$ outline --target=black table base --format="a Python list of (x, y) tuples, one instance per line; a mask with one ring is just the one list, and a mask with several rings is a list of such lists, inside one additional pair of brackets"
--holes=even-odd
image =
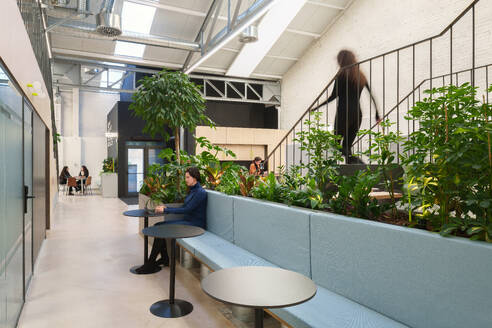
[[(160, 266), (156, 266), (149, 269), (143, 271), (137, 272), (136, 269), (141, 267), (143, 265), (137, 266), (139, 265), (132, 267), (130, 270), (131, 273), (140, 275), (141, 274), (152, 274), (160, 271), (161, 267)], [(144, 263), (145, 265), (148, 261), (148, 236), (144, 235)], [(146, 215), (144, 218), (144, 228), (148, 228), (148, 218)]]
[(174, 299), (173, 303), (169, 300), (162, 300), (155, 303), (150, 307), (150, 312), (155, 315), (160, 317), (169, 318), (178, 318), (187, 315), (193, 311), (193, 305), (186, 301), (178, 299)]
[(129, 271), (134, 274), (142, 275), (147, 274), (152, 274), (160, 271), (161, 269), (161, 267), (160, 266), (156, 266), (146, 270), (138, 272), (136, 270), (142, 267), (144, 265), (138, 265), (133, 267), (129, 269)]

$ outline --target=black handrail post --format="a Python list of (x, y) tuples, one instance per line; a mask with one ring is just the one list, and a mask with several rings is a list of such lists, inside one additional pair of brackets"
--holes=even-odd
[(472, 11), (472, 63), (471, 78), (471, 82), (473, 88), (475, 85), (475, 4), (473, 4)]
[[(400, 128), (400, 124), (399, 105), (399, 88), (400, 68), (400, 51), (398, 51), (397, 54), (397, 96), (396, 100), (397, 112), (397, 134), (399, 134)], [(397, 146), (397, 162), (399, 165), (400, 159), (399, 161), (400, 153), (400, 146), (398, 141)]]
[[(369, 83), (371, 90), (371, 92), (373, 92), (372, 85), (372, 60), (370, 60), (369, 63), (370, 67), (369, 74)], [(373, 136), (369, 135), (369, 165), (372, 161), (371, 159), (372, 147), (371, 149), (372, 141), (372, 137)], [(369, 123), (369, 127), (372, 128), (372, 100), (371, 98), (369, 102), (370, 104), (370, 110)], [(377, 112), (377, 107), (376, 110)]]
[(453, 71), (453, 35), (453, 28), (451, 25), (450, 32), (450, 85), (453, 85), (452, 77)]

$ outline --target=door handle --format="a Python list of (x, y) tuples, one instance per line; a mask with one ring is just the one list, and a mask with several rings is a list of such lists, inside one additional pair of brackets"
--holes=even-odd
[(29, 191), (29, 187), (25, 185), (24, 188), (24, 213), (27, 213), (27, 200), (30, 199), (32, 199), (36, 197), (34, 196), (30, 196), (28, 195)]

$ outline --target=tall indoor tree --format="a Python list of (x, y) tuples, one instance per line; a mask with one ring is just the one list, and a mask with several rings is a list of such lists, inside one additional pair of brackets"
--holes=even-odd
[(140, 84), (137, 91), (133, 96), (133, 101), (129, 108), (134, 111), (135, 115), (141, 118), (146, 122), (143, 132), (153, 135), (160, 134), (166, 141), (171, 137), (166, 130), (166, 126), (174, 132), (175, 140), (175, 149), (177, 162), (181, 164), (180, 151), (180, 128), (185, 128), (192, 131), (200, 124), (214, 125), (212, 121), (205, 115), (205, 101), (199, 91), (199, 86), (190, 81), (189, 76), (179, 71), (168, 71), (164, 69), (162, 71), (154, 75), (139, 80)]

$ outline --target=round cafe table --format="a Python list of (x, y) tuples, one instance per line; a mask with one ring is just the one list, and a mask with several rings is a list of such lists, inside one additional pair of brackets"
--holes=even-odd
[(214, 299), (228, 304), (252, 308), (255, 308), (255, 328), (263, 328), (263, 310), (266, 308), (278, 308), (292, 306), (308, 301), (315, 296), (317, 289), (315, 283), (310, 279), (298, 273), (280, 268), (270, 267), (246, 266), (248, 267), (236, 267), (224, 269), (214, 272), (209, 275), (202, 281), (201, 285), (204, 292)]
[[(156, 217), (163, 216), (163, 213), (151, 213), (144, 209), (137, 209), (135, 210), (124, 211), (123, 215), (130, 217), (144, 218), (144, 228), (148, 228), (148, 217)], [(152, 269), (147, 270), (142, 272), (138, 272), (135, 270), (143, 265), (138, 265), (131, 268), (130, 271), (135, 274), (151, 274), (157, 272), (161, 270), (161, 266), (156, 266)], [(144, 235), (144, 264), (148, 263), (148, 236)]]
[(142, 230), (143, 234), (151, 237), (164, 239), (169, 238), (171, 239), (171, 252), (170, 271), (169, 294), (169, 299), (159, 301), (154, 303), (150, 308), (150, 312), (156, 316), (168, 318), (176, 318), (184, 316), (192, 312), (193, 306), (191, 303), (184, 300), (175, 299), (175, 276), (176, 254), (176, 238), (186, 238), (198, 236), (203, 234), (204, 230), (199, 227), (188, 225), (172, 224), (167, 224), (149, 227)]

